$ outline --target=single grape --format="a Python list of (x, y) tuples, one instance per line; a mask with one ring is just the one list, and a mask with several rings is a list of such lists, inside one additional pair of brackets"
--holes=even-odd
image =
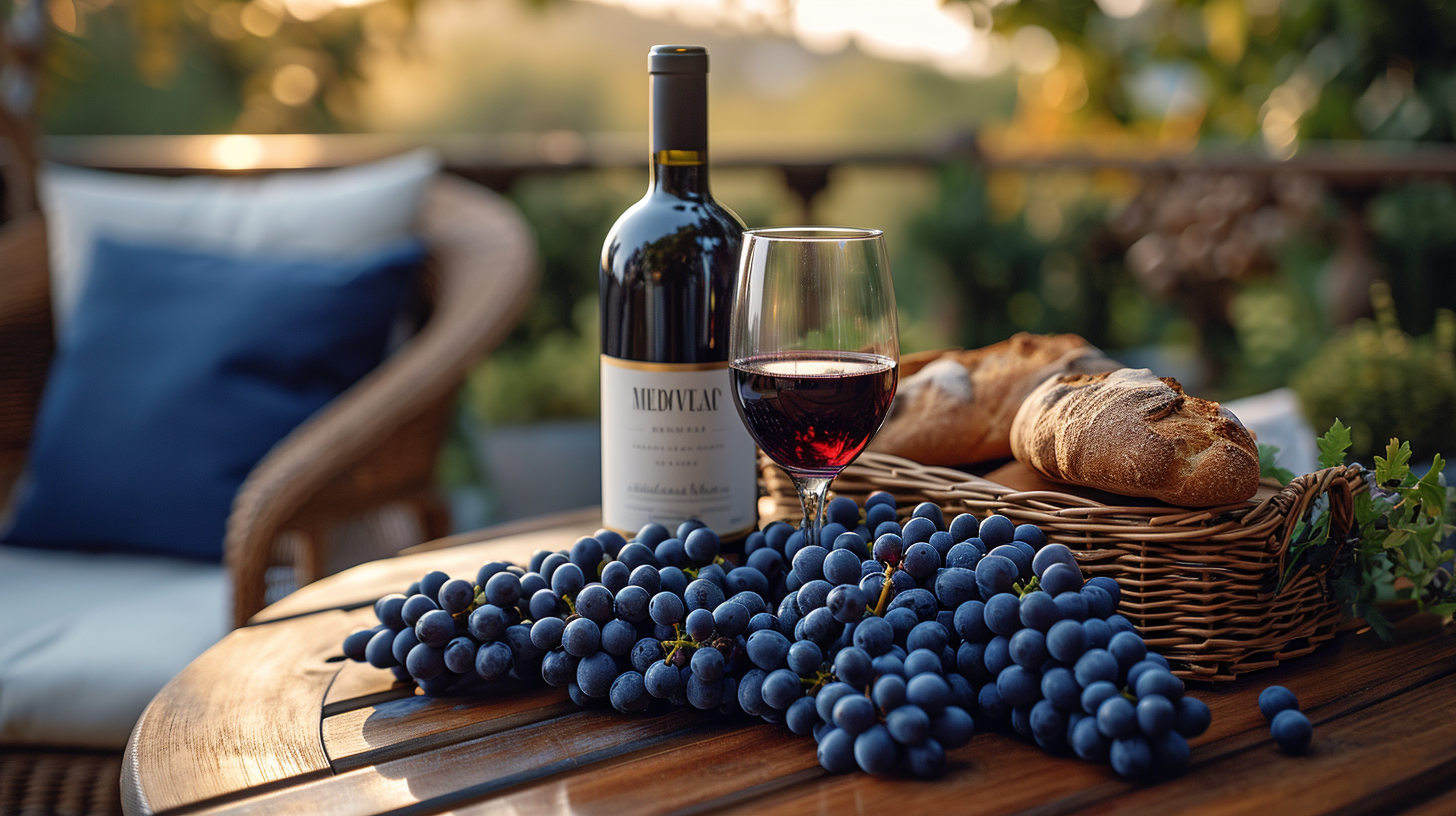
[(635, 537), (635, 541), (649, 547), (654, 547), (671, 536), (671, 532), (662, 524), (655, 522), (649, 522), (640, 529)]
[(1012, 660), (1018, 665), (1027, 669), (1039, 669), (1049, 657), (1047, 647), (1046, 636), (1036, 629), (1023, 629), (1015, 633), (1010, 639), (1009, 647)]
[[(392, 655), (392, 646), (397, 634), (392, 630), (385, 628), (375, 633), (369, 640), (365, 648), (365, 659), (372, 666), (379, 668), (388, 668), (398, 665), (399, 661)], [(407, 631), (413, 634), (412, 630), (401, 630)]]
[(391, 653), (395, 663), (402, 667), (405, 665), (409, 651), (420, 642), (413, 628), (407, 628), (395, 634), (391, 648)]
[(1027, 594), (1021, 598), (1018, 613), (1019, 620), (1023, 626), (1045, 633), (1056, 623), (1062, 620), (1063, 616), (1060, 611), (1058, 606), (1049, 593), (1042, 591), (1035, 591)]
[(1119, 676), (1119, 666), (1116, 659), (1106, 649), (1090, 649), (1081, 656), (1076, 662), (1073, 670), (1078, 683), (1085, 688), (1095, 682), (1101, 680), (1116, 682)]
[(532, 643), (542, 650), (549, 651), (559, 647), (566, 624), (562, 619), (554, 617), (547, 617), (534, 622), (531, 629), (531, 637)]
[(1108, 738), (1115, 741), (1130, 738), (1138, 733), (1138, 724), (1135, 707), (1130, 701), (1120, 695), (1115, 695), (1104, 700), (1097, 708), (1096, 715), (1099, 730)]
[(651, 665), (644, 676), (645, 688), (651, 696), (660, 699), (667, 699), (680, 692), (682, 684), (681, 671), (659, 660)]
[(987, 600), (998, 594), (1009, 593), (1019, 576), (1018, 568), (1014, 562), (1003, 556), (989, 554), (979, 560), (975, 569), (979, 591), (982, 599)]
[(983, 551), (972, 543), (968, 542), (962, 542), (954, 545), (946, 553), (944, 559), (946, 567), (963, 568), (974, 572), (976, 566), (984, 555)]
[(922, 542), (910, 543), (903, 556), (901, 567), (913, 577), (918, 582), (933, 575), (942, 566), (939, 553), (928, 543)]
[(974, 734), (974, 722), (972, 717), (963, 707), (955, 705), (947, 705), (932, 723), (931, 732), (933, 739), (947, 749), (956, 749), (968, 743)]
[(691, 562), (698, 564), (707, 564), (713, 562), (719, 553), (721, 545), (719, 537), (714, 531), (706, 527), (700, 527), (691, 531), (683, 539), (684, 549)]
[(994, 513), (981, 522), (979, 529), (979, 536), (989, 549), (1009, 543), (1013, 540), (1016, 526), (1009, 518)]
[(762, 684), (762, 693), (765, 703), (777, 710), (781, 711), (785, 710), (797, 699), (804, 695), (799, 676), (790, 670), (784, 668), (774, 670), (768, 673)]
[(994, 633), (1008, 638), (1022, 627), (1020, 616), (1020, 603), (1014, 595), (1006, 593), (990, 597), (985, 603), (984, 612), (985, 621), (987, 628)]
[(388, 627), (382, 624), (377, 627), (365, 629), (356, 629), (343, 640), (343, 651), (346, 658), (360, 663), (367, 659), (367, 646), (376, 633)]
[(814, 643), (807, 641), (800, 641), (791, 645), (786, 656), (787, 666), (794, 672), (802, 677), (809, 677), (818, 671), (824, 660), (823, 651)]
[(611, 655), (601, 651), (596, 651), (582, 658), (578, 665), (576, 681), (582, 692), (592, 698), (604, 698), (608, 696), (612, 685), (619, 673), (618, 667)]
[(832, 712), (832, 721), (834, 725), (852, 735), (858, 735), (874, 725), (876, 717), (875, 705), (868, 698), (861, 694), (855, 693), (841, 697), (834, 705)]
[(802, 697), (793, 702), (785, 712), (785, 724), (791, 732), (800, 735), (806, 735), (811, 733), (816, 725), (820, 723), (813, 698), (807, 697)]
[(1112, 766), (1118, 774), (1126, 778), (1138, 778), (1144, 776), (1151, 770), (1153, 762), (1151, 748), (1147, 740), (1139, 735), (1130, 738), (1113, 740), (1109, 754)]
[(441, 649), (456, 635), (455, 622), (449, 613), (441, 609), (436, 609), (425, 613), (415, 625), (415, 633), (419, 641), (437, 649)]
[(1089, 715), (1096, 715), (1104, 701), (1119, 695), (1119, 691), (1114, 682), (1103, 680), (1098, 680), (1084, 686), (1081, 694), (1080, 701), (1083, 711)]
[(1136, 715), (1138, 727), (1145, 736), (1158, 737), (1173, 729), (1176, 714), (1174, 705), (1166, 698), (1159, 695), (1149, 695), (1139, 699), (1136, 704)]
[(1176, 704), (1175, 730), (1185, 738), (1194, 738), (1204, 733), (1211, 723), (1211, 713), (1208, 706), (1200, 700), (1184, 695)]
[(644, 676), (635, 671), (627, 671), (619, 675), (613, 682), (609, 690), (609, 699), (614, 708), (623, 713), (644, 711), (649, 707), (652, 697), (646, 692)]
[(826, 732), (817, 747), (817, 757), (822, 768), (832, 773), (847, 773), (857, 768), (854, 755), (855, 737), (842, 729), (835, 728)]
[(949, 702), (950, 687), (940, 675), (933, 673), (922, 673), (909, 678), (906, 687), (906, 694), (908, 702), (920, 707), (933, 717), (938, 715)]
[(1013, 535), (1013, 541), (1026, 543), (1034, 549), (1039, 550), (1048, 546), (1045, 534), (1039, 527), (1031, 524), (1016, 525)]
[(601, 573), (601, 584), (614, 595), (629, 584), (632, 571), (621, 561), (609, 561), (602, 566)]
[(835, 675), (840, 679), (858, 688), (865, 686), (873, 677), (874, 672), (870, 656), (863, 650), (852, 646), (840, 650), (834, 659), (833, 664)]
[(795, 553), (792, 560), (792, 566), (793, 572), (805, 581), (824, 579), (823, 569), (824, 561), (829, 552), (826, 548), (816, 545), (810, 545), (802, 548)]
[(1271, 722), (1282, 710), (1299, 710), (1299, 704), (1296, 696), (1286, 687), (1279, 685), (1271, 685), (1260, 692), (1258, 699), (1258, 706), (1265, 719)]
[(834, 619), (842, 623), (849, 623), (858, 621), (864, 617), (869, 600), (865, 592), (856, 585), (852, 584), (844, 584), (833, 588), (826, 597), (826, 607)]
[(750, 661), (756, 666), (765, 671), (773, 671), (782, 667), (790, 646), (790, 640), (776, 630), (761, 630), (748, 637), (746, 644), (746, 651)]
[(723, 679), (725, 668), (725, 662), (722, 654), (717, 648), (698, 648), (693, 654), (690, 662), (694, 675), (707, 684)]
[(1080, 708), (1083, 690), (1076, 682), (1071, 670), (1063, 667), (1056, 667), (1044, 671), (1041, 680), (1041, 691), (1044, 698), (1063, 710), (1074, 711)]
[(375, 604), (373, 609), (380, 623), (389, 628), (396, 631), (404, 628), (405, 624), (402, 617), (402, 611), (407, 599), (406, 595), (398, 594), (392, 594), (381, 597)]
[(907, 654), (902, 663), (904, 676), (908, 678), (928, 672), (937, 674), (942, 672), (942, 662), (938, 653), (925, 649), (917, 649)]
[(630, 653), (638, 640), (635, 626), (628, 622), (620, 619), (611, 619), (601, 628), (601, 646), (602, 650), (616, 657), (623, 657)]
[(541, 675), (544, 682), (553, 687), (560, 688), (574, 683), (577, 667), (579, 660), (567, 654), (558, 648), (550, 651), (543, 656), (541, 667)]
[(1088, 582), (1079, 593), (1087, 605), (1088, 617), (1093, 618), (1105, 618), (1115, 612), (1115, 606), (1109, 593), (1102, 587)]
[(1121, 592), (1120, 587), (1114, 578), (1106, 576), (1097, 576), (1087, 580), (1087, 585), (1092, 586), (1097, 586), (1108, 594), (1113, 602), (1113, 612), (1120, 601)]
[(907, 548), (918, 543), (928, 543), (932, 535), (940, 529), (933, 521), (922, 517), (913, 517), (904, 523), (901, 534)]
[(419, 594), (408, 597), (401, 609), (401, 618), (405, 627), (412, 627), (416, 625), (421, 617), (428, 612), (439, 608), (431, 596)]
[(571, 563), (565, 563), (558, 567), (550, 578), (551, 588), (558, 596), (573, 597), (582, 589), (585, 584), (584, 574), (578, 566)]
[(1099, 731), (1095, 717), (1086, 717), (1072, 727), (1070, 744), (1073, 750), (1081, 759), (1091, 762), (1100, 762), (1108, 758), (1111, 742)]
[(1126, 632), (1119, 632), (1112, 637), (1107, 648), (1110, 653), (1115, 657), (1122, 668), (1128, 669), (1145, 659), (1147, 652), (1146, 646), (1141, 637), (1134, 633)]
[(436, 570), (430, 572), (423, 576), (420, 582), (420, 593), (430, 599), (434, 599), (438, 598), (440, 590), (446, 582), (450, 580), (449, 575), (441, 571)]
[(533, 618), (538, 620), (545, 617), (556, 615), (561, 606), (559, 597), (555, 592), (548, 588), (537, 590), (530, 598), (528, 610)]
[(514, 657), (510, 648), (503, 642), (495, 641), (481, 645), (475, 656), (474, 667), (477, 674), (483, 679), (489, 682), (505, 676), (510, 671), (514, 664)]
[(444, 649), (425, 643), (419, 643), (412, 648), (408, 654), (405, 662), (405, 666), (412, 676), (421, 681), (429, 680), (445, 672)]
[(1074, 592), (1080, 590), (1082, 586), (1082, 580), (1079, 570), (1075, 567), (1062, 563), (1055, 563), (1047, 567), (1041, 579), (1041, 588), (1055, 597), (1064, 592)]
[(1274, 717), (1271, 723), (1271, 734), (1281, 750), (1287, 754), (1296, 755), (1301, 753), (1307, 748), (1312, 736), (1312, 726), (1307, 717), (1299, 710), (1290, 708), (1279, 711)]
[(923, 709), (913, 705), (902, 705), (890, 711), (885, 717), (886, 728), (895, 741), (903, 745), (914, 745), (922, 742), (930, 736), (930, 719)]
[(649, 606), (650, 618), (659, 625), (668, 626), (682, 623), (687, 611), (682, 599), (669, 591), (663, 591), (652, 596)]
[(1063, 620), (1057, 622), (1047, 631), (1046, 646), (1051, 657), (1064, 663), (1072, 664), (1085, 653), (1090, 645), (1086, 630), (1083, 624), (1073, 620)]
[(1030, 729), (1037, 744), (1047, 751), (1057, 751), (1065, 748), (1067, 731), (1067, 715), (1048, 700), (1042, 699), (1033, 704), (1029, 717)]
[[(587, 618), (575, 618), (565, 625), (561, 639), (562, 647), (568, 654), (578, 658), (584, 658), (600, 650), (601, 640), (601, 631), (599, 626), (593, 621)], [(593, 694), (589, 696), (599, 697), (604, 695), (598, 694)]]

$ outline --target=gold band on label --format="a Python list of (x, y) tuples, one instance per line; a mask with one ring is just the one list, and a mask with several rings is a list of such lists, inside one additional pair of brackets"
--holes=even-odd
[(618, 358), (602, 353), (601, 358), (602, 363), (618, 368), (643, 371), (682, 372), (720, 370), (727, 369), (729, 365), (728, 361), (703, 363), (663, 363), (636, 361)]
[(706, 164), (706, 151), (676, 150), (659, 150), (653, 155), (656, 164), (668, 166), (700, 166)]

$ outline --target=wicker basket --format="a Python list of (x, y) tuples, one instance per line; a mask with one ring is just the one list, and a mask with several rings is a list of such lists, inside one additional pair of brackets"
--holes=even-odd
[[(1303, 476), (1261, 500), (1211, 508), (1189, 509), (1160, 504), (1116, 506), (1054, 490), (1020, 491), (952, 469), (926, 466), (895, 456), (867, 451), (834, 482), (835, 492), (861, 501), (874, 489), (888, 490), (896, 496), (903, 514), (920, 501), (934, 502), (947, 513), (1003, 514), (1018, 522), (1040, 525), (1050, 539), (1073, 549), (1086, 574), (1113, 576), (1124, 589), (1120, 611), (1138, 627), (1149, 644), (1172, 662), (1176, 673), (1188, 679), (1222, 681), (1308, 653), (1342, 627), (1342, 613), (1327, 595), (1324, 574), (1304, 566), (1276, 593), (1295, 528), (1319, 497), (1327, 495), (1336, 529), (1349, 526), (1354, 495), (1365, 487), (1358, 467), (1335, 467)], [(787, 475), (765, 457), (760, 456), (762, 481), (772, 504), (763, 520), (800, 518), (798, 498)]]

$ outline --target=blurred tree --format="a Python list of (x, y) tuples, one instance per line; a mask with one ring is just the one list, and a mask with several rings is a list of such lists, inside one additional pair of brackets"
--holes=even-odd
[[(355, 115), (354, 83), (360, 79), (359, 67), (372, 49), (407, 49), (418, 0), (113, 0), (44, 0), (52, 34), (46, 55), (45, 130), (54, 133), (150, 133), (338, 131)], [(43, 0), (0, 0), (5, 14), (20, 3), (37, 3)]]
[(1091, 128), (1121, 127), (1166, 136), (1246, 138), (1258, 135), (1275, 156), (1292, 154), (1301, 139), (1451, 140), (1456, 134), (1456, 4), (1435, 0), (1026, 0), (1004, 4), (974, 0), (946, 0), (965, 4), (1008, 35), (1013, 60), (1023, 71), (1021, 117), (1030, 118), (1050, 100), (1080, 117)]

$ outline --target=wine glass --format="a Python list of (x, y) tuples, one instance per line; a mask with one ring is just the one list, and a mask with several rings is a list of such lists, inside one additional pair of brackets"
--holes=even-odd
[(746, 427), (761, 449), (791, 476), (803, 505), (803, 527), (810, 543), (818, 543), (826, 495), (831, 481), (863, 450), (882, 423), (897, 386), (899, 357), (895, 300), (883, 235), (880, 230), (816, 227), (747, 230), (744, 235), (730, 329), (729, 354), (735, 402)]

